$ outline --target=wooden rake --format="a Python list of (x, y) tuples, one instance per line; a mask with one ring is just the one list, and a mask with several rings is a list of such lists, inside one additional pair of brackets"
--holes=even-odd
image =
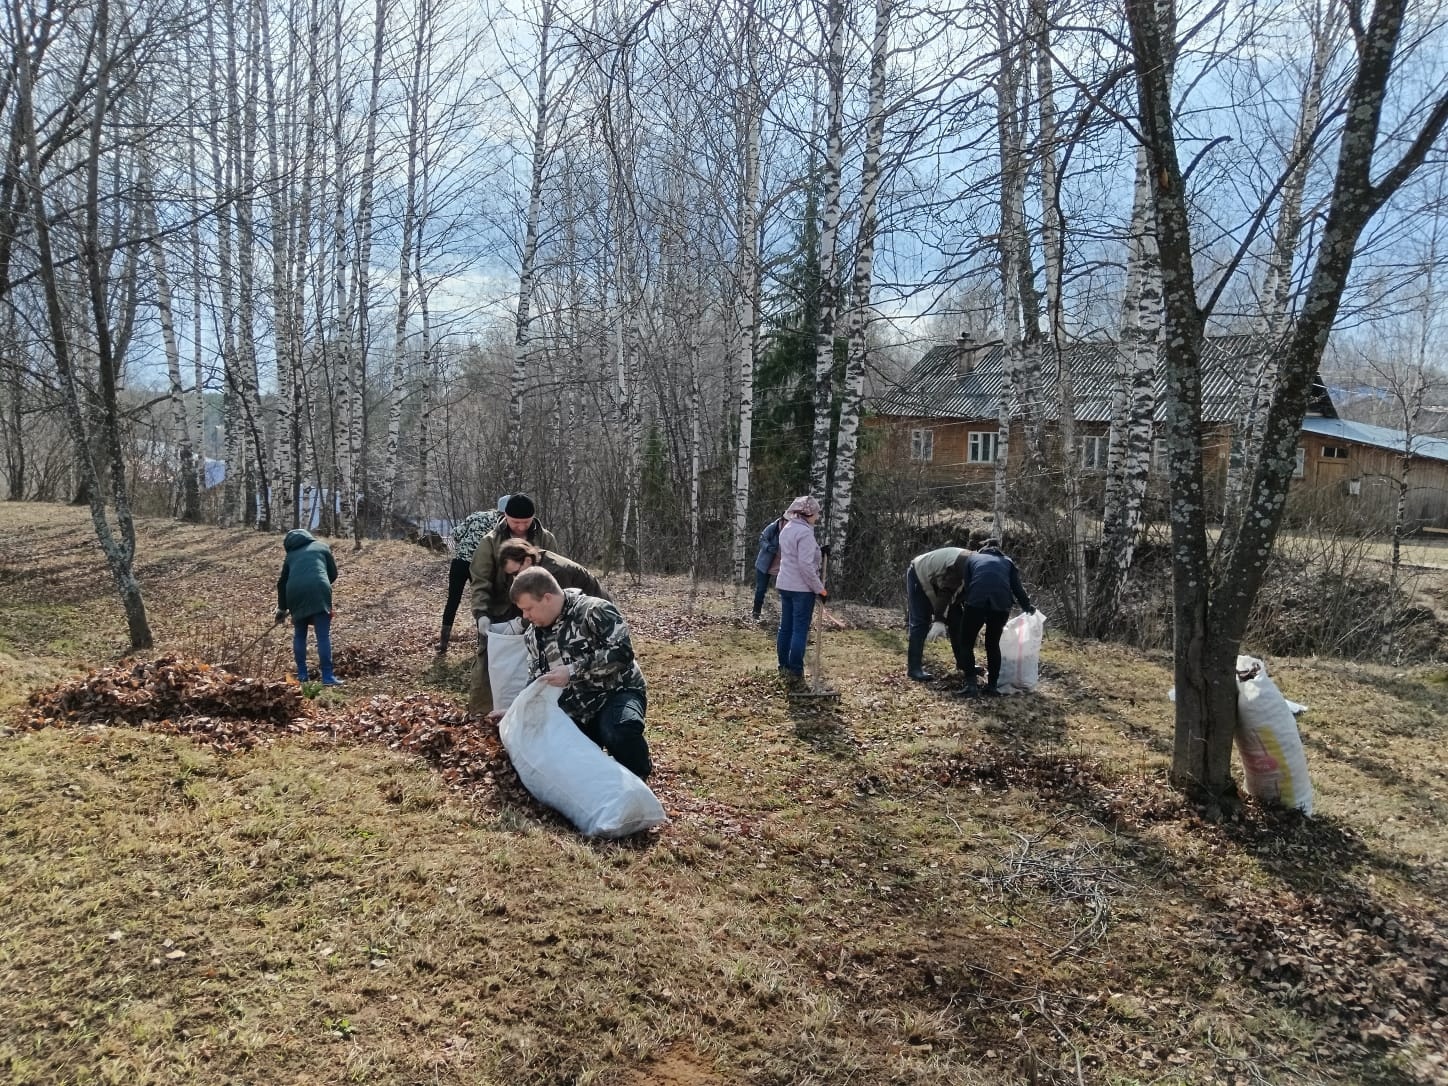
[[(839, 691), (830, 685), (825, 678), (822, 652), (823, 630), (826, 623), (833, 620), (828, 615), (825, 601), (821, 600), (812, 617), (811, 627), (812, 647), (807, 653), (808, 687), (788, 692), (789, 699), (817, 703), (821, 702), (838, 701), (840, 697)], [(827, 573), (828, 555), (822, 560), (821, 577), (823, 583)]]

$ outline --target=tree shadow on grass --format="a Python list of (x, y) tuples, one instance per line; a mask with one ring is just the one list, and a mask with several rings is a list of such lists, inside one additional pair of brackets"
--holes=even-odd
[(794, 725), (795, 736), (818, 751), (836, 757), (858, 758), (858, 748), (855, 738), (847, 724), (839, 697), (790, 696), (786, 700), (786, 710)]
[[(1114, 846), (1140, 875), (1141, 881), (1190, 901), (1201, 920), (1188, 931), (1163, 930), (1162, 937), (1205, 938), (1232, 961), (1236, 981), (1317, 1024), (1320, 1044), (1338, 1061), (1353, 1064), (1356, 1082), (1407, 1083), (1397, 1050), (1411, 1042), (1427, 1052), (1442, 1051), (1448, 1032), (1438, 1008), (1448, 996), (1448, 922), (1440, 910), (1384, 896), (1393, 880), (1416, 879), (1415, 867), (1368, 844), (1344, 822), (1248, 803), (1222, 822), (1207, 821), (1160, 773), (1116, 776), (1089, 757), (1041, 752), (982, 741), (936, 766), (936, 779), (947, 786), (1035, 790), (1042, 802), (1073, 812), (1112, 831)], [(1230, 862), (1233, 851), (1249, 855), (1268, 879), (1231, 880), (1230, 870), (1171, 849), (1150, 827), (1165, 822), (1205, 843), (1210, 853)], [(1372, 876), (1388, 876), (1380, 887)]]
[(1344, 763), (1370, 778), (1387, 791), (1395, 793), (1417, 808), (1430, 820), (1441, 820), (1444, 813), (1444, 804), (1442, 800), (1428, 793), (1426, 783), (1406, 777), (1401, 769), (1391, 763), (1374, 757), (1360, 750), (1347, 750), (1319, 736), (1302, 735), (1303, 745), (1325, 758)]

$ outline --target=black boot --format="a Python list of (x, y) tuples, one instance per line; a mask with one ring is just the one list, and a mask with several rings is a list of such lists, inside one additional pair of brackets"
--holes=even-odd
[(928, 628), (912, 629), (909, 633), (907, 652), (907, 674), (911, 680), (923, 682), (932, 681), (934, 677), (923, 668), (923, 655), (926, 636)]
[(439, 640), (436, 651), (438, 656), (445, 656), (448, 650), (452, 628), (451, 624), (442, 626)]

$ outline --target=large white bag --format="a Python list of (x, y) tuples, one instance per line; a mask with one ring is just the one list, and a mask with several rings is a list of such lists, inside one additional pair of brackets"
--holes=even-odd
[(535, 798), (565, 815), (586, 836), (623, 837), (667, 823), (668, 819), (655, 795), (639, 777), (610, 758), (583, 733), (557, 703), (561, 690), (538, 679), (526, 687), (513, 701), (499, 724), (500, 737), (523, 784)]
[(508, 622), (494, 625), (489, 629), (487, 658), (494, 710), (505, 712), (528, 683), (529, 662), (522, 619), (515, 619)]
[(1313, 792), (1301, 739), (1291, 707), (1269, 676), (1264, 662), (1249, 656), (1237, 656), (1236, 666), (1239, 675), (1257, 668), (1254, 677), (1238, 681), (1238, 724), (1234, 737), (1243, 766), (1247, 791), (1254, 797), (1301, 809), (1310, 816), (1313, 808)]
[(1006, 624), (1001, 639), (1002, 664), (997, 686), (1002, 693), (1025, 692), (1034, 689), (1039, 681), (1039, 663), (1046, 617), (1038, 610), (1033, 614), (1021, 613)]

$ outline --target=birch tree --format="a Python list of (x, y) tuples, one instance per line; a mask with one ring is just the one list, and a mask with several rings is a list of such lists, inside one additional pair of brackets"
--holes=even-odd
[(733, 285), (737, 318), (734, 339), (734, 363), (738, 384), (738, 420), (733, 479), (732, 572), (736, 585), (744, 584), (747, 569), (748, 519), (755, 394), (754, 376), (758, 339), (759, 287), (759, 218), (761, 198), (761, 145), (765, 98), (758, 66), (759, 30), (756, 0), (744, 0), (741, 12), (742, 25), (738, 36), (739, 82), (734, 91), (742, 172), (737, 211), (737, 254)]
[[(1116, 614), (1136, 550), (1149, 474), (1156, 400), (1154, 391), (1162, 324), (1162, 272), (1154, 218), (1148, 151), (1144, 146), (1136, 149), (1132, 210), (1127, 240), (1127, 267), (1118, 358), (1118, 372), (1107, 451), (1105, 501), (1102, 520), (1102, 539), (1091, 608), (1099, 630)], [(1176, 48), (1175, 43), (1176, 14), (1174, 0), (1156, 0), (1156, 18), (1167, 46), (1161, 75), (1166, 94), (1170, 95)]]
[[(1261, 309), (1254, 329), (1269, 343), (1280, 341), (1289, 331), (1292, 316), (1291, 295), (1304, 217), (1304, 200), (1309, 174), (1317, 158), (1320, 120), (1329, 66), (1345, 35), (1337, 0), (1317, 1), (1304, 14), (1313, 46), (1303, 84), (1261, 295)], [(1264, 349), (1261, 367), (1247, 386), (1243, 409), (1233, 431), (1225, 493), (1223, 523), (1230, 526), (1239, 523), (1250, 469), (1260, 454), (1258, 437), (1262, 433), (1276, 378), (1277, 350)], [(1229, 538), (1222, 544), (1229, 550), (1234, 542)]]
[(855, 481), (860, 422), (867, 362), (867, 323), (870, 313), (878, 216), (877, 205), (882, 176), (881, 158), (886, 118), (886, 82), (893, 0), (877, 0), (874, 35), (872, 40), (869, 95), (862, 166), (859, 223), (855, 249), (851, 303), (848, 318), (848, 350), (836, 445), (833, 495), (829, 505), (828, 529), (835, 569), (842, 569)]
[(1025, 314), (1022, 295), (1023, 257), (1028, 249), (1024, 213), (1026, 178), (1022, 116), (1019, 111), (1019, 89), (1025, 74), (1019, 40), (1008, 18), (1008, 5), (1001, 3), (994, 9), (998, 61), (996, 95), (996, 124), (1000, 164), (999, 229), (997, 238), (1003, 301), (1002, 329), (1005, 375), (997, 404), (997, 430), (994, 470), (994, 524), (998, 534), (1004, 530), (1009, 513), (1008, 468), (1013, 401), (1030, 399), (1023, 395), (1023, 325)]
[[(87, 36), (92, 46), (70, 85), (56, 88), (66, 106), (47, 115), (56, 126), (46, 137), (47, 151), (74, 140), (80, 142), (83, 197), (75, 255), (83, 270), (85, 301), (91, 324), (85, 331), (95, 344), (100, 403), (95, 418), (99, 433), (90, 433), (72, 346), (75, 329), (62, 298), (61, 259), (54, 245), (46, 195), (48, 183), (37, 120), (35, 79), (48, 49), (60, 35), (77, 30), (63, 10), (49, 7), (33, 13), (15, 0), (8, 11), (12, 40), (33, 42), (33, 47), (18, 54), (15, 66), (17, 133), (23, 145), (31, 219), (53, 357), (63, 392), (62, 402), (94, 528), (125, 612), (132, 651), (150, 648), (153, 643), (140, 583), (134, 573), (136, 542), (120, 432), (117, 374), (122, 361), (117, 352), (102, 263), (100, 165), (111, 149), (105, 137), (113, 108), (112, 85), (137, 43), (123, 32), (113, 37), (109, 0), (96, 0)], [(108, 492), (116, 523), (111, 525), (106, 505)], [(100, 448), (101, 464), (94, 460), (92, 449)]]
[(1075, 381), (1064, 302), (1065, 252), (1065, 224), (1061, 205), (1054, 65), (1052, 50), (1049, 0), (1030, 0), (1031, 42), (1035, 60), (1036, 98), (1039, 117), (1038, 153), (1040, 178), (1046, 338), (1056, 365), (1058, 448), (1057, 462), (1062, 470), (1068, 556), (1070, 574), (1064, 595), (1067, 628), (1080, 631), (1087, 608), (1087, 582), (1084, 513), (1081, 491), (1080, 458), (1075, 454), (1077, 440)]
[(827, 42), (824, 69), (827, 91), (825, 153), (822, 169), (823, 194), (819, 248), (820, 277), (815, 352), (813, 433), (808, 492), (823, 501), (828, 495), (833, 413), (835, 355), (834, 346), (838, 291), (836, 264), (841, 213), (844, 148), (845, 33), (846, 25), (845, 0), (825, 0)]
[(1174, 783), (1218, 805), (1231, 795), (1230, 755), (1237, 714), (1236, 658), (1282, 516), (1310, 388), (1333, 327), (1364, 228), (1425, 161), (1448, 125), (1448, 97), (1440, 84), (1404, 114), (1415, 127), (1403, 132), (1384, 132), (1383, 111), (1390, 94), (1409, 91), (1395, 57), (1402, 43), (1408, 0), (1365, 0), (1347, 8), (1354, 35), (1351, 81), (1340, 115), (1335, 160), (1316, 251), (1298, 315), (1285, 342), (1262, 437), (1263, 453), (1253, 471), (1236, 545), (1214, 571), (1210, 561), (1202, 464), (1201, 359), (1206, 323), (1219, 292), (1198, 298), (1191, 217), (1170, 93), (1170, 58), (1174, 48), (1171, 25), (1153, 0), (1128, 0), (1126, 11), (1136, 66), (1140, 130), (1146, 149), (1162, 269), (1174, 616), (1175, 734), (1171, 776)]

